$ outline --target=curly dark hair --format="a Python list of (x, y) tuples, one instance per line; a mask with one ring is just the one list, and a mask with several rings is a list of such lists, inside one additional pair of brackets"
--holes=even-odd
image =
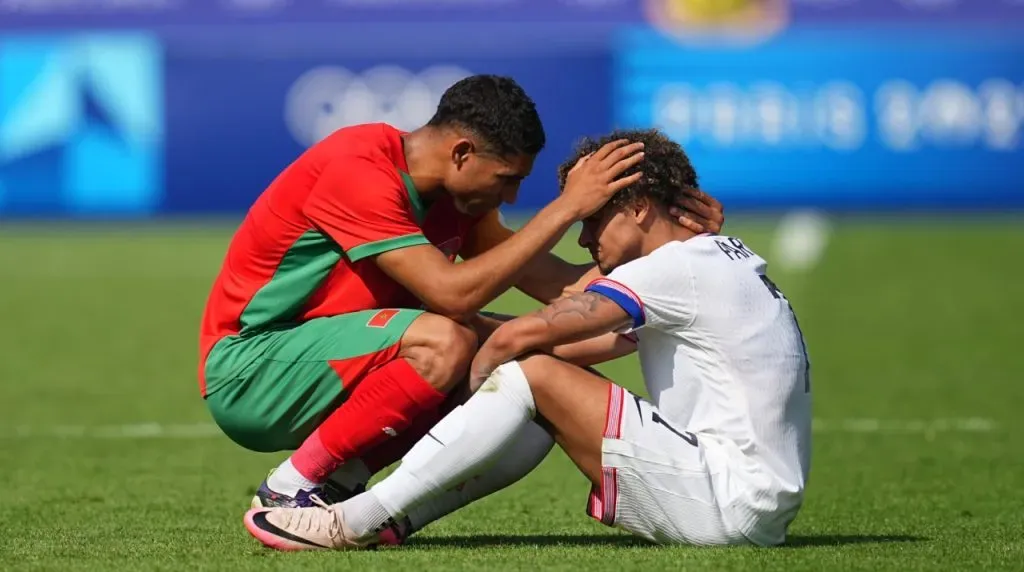
[(618, 130), (597, 139), (584, 139), (577, 146), (573, 155), (559, 166), (558, 173), (559, 189), (564, 188), (566, 176), (579, 159), (598, 150), (607, 143), (621, 139), (644, 143), (644, 159), (639, 165), (626, 171), (622, 176), (627, 176), (638, 171), (643, 171), (644, 175), (641, 180), (620, 191), (607, 204), (614, 208), (621, 208), (633, 204), (640, 198), (647, 198), (665, 207), (674, 206), (684, 188), (698, 188), (698, 176), (683, 148), (657, 129), (631, 129), (629, 130)]
[(464, 129), (481, 138), (483, 145), (502, 156), (519, 155), (535, 155), (543, 149), (546, 141), (544, 130), (534, 103), (521, 87), (512, 78), (492, 75), (474, 75), (461, 80), (453, 85), (442, 95), (436, 113), (427, 124), (433, 126), (454, 126)]

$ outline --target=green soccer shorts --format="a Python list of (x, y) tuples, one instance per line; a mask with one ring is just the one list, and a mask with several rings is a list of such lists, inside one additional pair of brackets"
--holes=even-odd
[(296, 449), (330, 413), (334, 411), (364, 376), (397, 357), (402, 337), (414, 320), (423, 314), (423, 310), (403, 309), (361, 311), (332, 317), (318, 318), (293, 327), (240, 336), (229, 336), (219, 341), (210, 352), (205, 364), (207, 387), (206, 401), (214, 420), (229, 438), (245, 448), (262, 453)]

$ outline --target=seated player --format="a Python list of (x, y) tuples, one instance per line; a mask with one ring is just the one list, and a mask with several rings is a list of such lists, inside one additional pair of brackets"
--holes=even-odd
[[(673, 223), (667, 209), (686, 187), (695, 186), (698, 178), (682, 149), (656, 131), (619, 132), (579, 148), (577, 168), (606, 141), (621, 137), (645, 142), (644, 178), (617, 194), (607, 206), (585, 220), (579, 243), (590, 251), (605, 276), (592, 282), (584, 291), (500, 326), (482, 347), (472, 363), (472, 384), (484, 383), (467, 402), (450, 413), (413, 447), (395, 472), (368, 491), (345, 502), (302, 509), (251, 510), (246, 516), (246, 528), (265, 545), (286, 550), (362, 547), (379, 542), (380, 532), (501, 461), (520, 434), (539, 425), (549, 432), (592, 483), (588, 514), (656, 543), (713, 545), (782, 543), (802, 503), (809, 467), (811, 411), (808, 363), (803, 337), (788, 301), (766, 275), (766, 262), (737, 238), (693, 233)], [(558, 353), (584, 340), (620, 331), (635, 332), (649, 402), (599, 376), (542, 352)]]
[[(566, 263), (546, 252), (575, 220), (598, 208), (605, 198), (633, 179), (616, 176), (639, 159), (640, 144), (613, 143), (576, 184), (514, 235), (498, 223), (498, 206), (513, 202), (546, 138), (533, 102), (511, 78), (473, 75), (447, 89), (430, 123), (407, 134), (383, 123), (342, 128), (305, 152), (282, 172), (256, 200), (234, 237), (208, 300), (201, 327), (200, 388), (215, 421), (232, 440), (249, 449), (264, 452), (297, 449), (258, 489), (253, 506), (304, 506), (323, 491), (329, 475), (336, 474), (344, 489), (356, 489), (370, 474), (400, 458), (453, 402), (446, 396), (463, 381), (478, 344), (478, 330), (496, 327), (475, 313), (513, 285), (546, 304), (575, 288), (589, 268)], [(703, 204), (689, 198), (682, 204), (699, 212)], [(467, 262), (453, 264), (460, 254)]]

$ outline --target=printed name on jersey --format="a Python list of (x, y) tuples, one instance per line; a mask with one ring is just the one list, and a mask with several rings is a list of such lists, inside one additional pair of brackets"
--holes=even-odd
[(743, 260), (755, 255), (754, 253), (746, 247), (740, 239), (732, 237), (727, 238), (716, 238), (714, 241), (720, 250), (731, 260)]
[(396, 309), (386, 309), (379, 311), (372, 316), (367, 323), (367, 327), (383, 328), (401, 311)]

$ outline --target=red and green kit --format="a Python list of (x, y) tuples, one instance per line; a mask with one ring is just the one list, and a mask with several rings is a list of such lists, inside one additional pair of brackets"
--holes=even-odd
[(368, 373), (397, 357), (400, 339), (411, 323), (422, 313), (420, 301), (379, 269), (373, 259), (379, 253), (415, 245), (434, 244), (453, 260), (477, 220), (459, 213), (447, 195), (427, 205), (419, 195), (407, 171), (400, 131), (381, 123), (341, 129), (308, 150), (278, 176), (253, 205), (231, 241), (224, 263), (210, 293), (201, 325), (199, 385), (216, 422), (237, 444), (261, 452), (296, 448)]

